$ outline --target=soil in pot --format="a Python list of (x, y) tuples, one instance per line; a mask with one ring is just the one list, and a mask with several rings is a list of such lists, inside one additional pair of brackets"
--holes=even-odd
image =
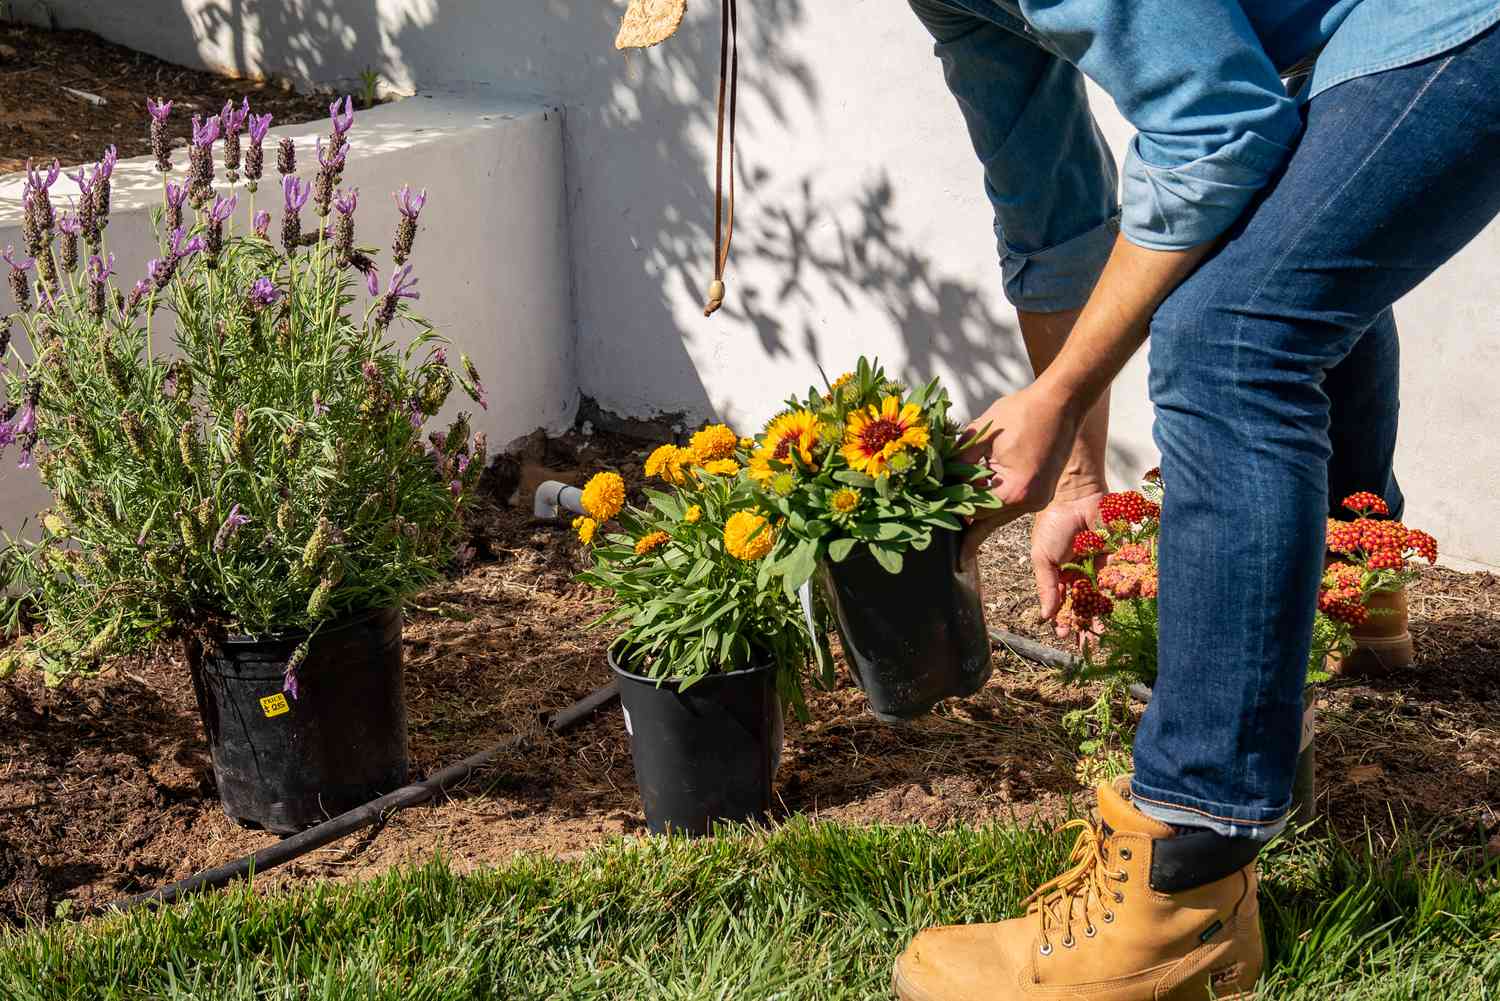
[(780, 760), (784, 736), (783, 710), (774, 665), (703, 677), (685, 688), (679, 679), (651, 679), (623, 669), (612, 653), (609, 660), (616, 678), (647, 825), (651, 833), (709, 834), (719, 822), (767, 823), (772, 812), (774, 779)]
[(840, 563), (826, 562), (821, 573), (852, 674), (869, 699), (871, 711), (881, 721), (898, 722), (918, 717), (946, 698), (971, 695), (983, 687), (992, 672), (991, 646), (985, 625), (977, 566), (959, 566), (960, 533), (938, 529), (926, 550), (907, 549), (900, 573), (887, 572), (862, 545)]
[(291, 634), (265, 638), (233, 637), (204, 652), (193, 673), (219, 793), (226, 814), (240, 824), (285, 834), (305, 829), (406, 784), (408, 771), (406, 711), (402, 674), (401, 609), (391, 608), (357, 616), (323, 629), (312, 638), (306, 659), (298, 670), (298, 696), (283, 691), (285, 666), (305, 635)]

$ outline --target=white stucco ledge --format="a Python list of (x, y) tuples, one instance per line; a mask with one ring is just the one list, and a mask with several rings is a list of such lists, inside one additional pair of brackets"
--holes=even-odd
[[(360, 188), (356, 242), (381, 248), (377, 258), (383, 275), (390, 273), (389, 247), (399, 217), (392, 196), (404, 183), (428, 190), (412, 260), (422, 296), (417, 308), (459, 349), (469, 354), (484, 376), (490, 409), (481, 412), (461, 393), (455, 393), (443, 421), (459, 409), (474, 410), (473, 426), (486, 432), (495, 448), (540, 426), (557, 431), (571, 424), (578, 403), (560, 109), (478, 85), (421, 94), (357, 114), (343, 186)], [(128, 288), (157, 253), (150, 229), (149, 210), (160, 204), (162, 181), (149, 157), (120, 161), (113, 176), (111, 220), (106, 235), (107, 249), (117, 256), (118, 281)], [(253, 206), (272, 212), (271, 237), (279, 232), (282, 197), (275, 165), (278, 139), (289, 135), (296, 144), (298, 173), (308, 179), (317, 171), (316, 142), (330, 128), (325, 120), (273, 129), (266, 141), (265, 174)], [(33, 471), (21, 472), (9, 460), (0, 466), (0, 528), (11, 532), (48, 501)], [(22, 174), (0, 176), (0, 246), (22, 243), (20, 230)], [(241, 187), (235, 225), (248, 230), (252, 197)], [(54, 205), (65, 206), (77, 187), (64, 177), (52, 189)], [(7, 288), (0, 282), (0, 316), (15, 309)], [(177, 150), (173, 177), (185, 174), (186, 151)]]

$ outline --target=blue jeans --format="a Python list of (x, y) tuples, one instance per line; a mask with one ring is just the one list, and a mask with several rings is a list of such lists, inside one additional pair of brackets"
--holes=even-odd
[(1153, 319), (1150, 341), (1150, 387), (1166, 495), (1160, 549), (1160, 672), (1135, 744), (1134, 797), (1142, 811), (1170, 823), (1211, 828), (1227, 835), (1269, 839), (1286, 824), (1300, 728), (1305, 673), (1330, 505), (1359, 488), (1384, 493), (1396, 513), (1402, 502), (1391, 468), (1398, 412), (1398, 343), (1390, 307), (1473, 239), (1500, 209), (1500, 32), (1494, 28), (1451, 51), (1420, 63), (1339, 83), (1305, 104), (1305, 133), (1285, 168), (1229, 233), (1224, 245), (1166, 300)]

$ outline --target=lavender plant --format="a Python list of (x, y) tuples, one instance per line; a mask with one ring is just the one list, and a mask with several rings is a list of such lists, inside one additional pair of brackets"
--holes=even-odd
[[(73, 176), (78, 192), (70, 211), (54, 211), (58, 167), (31, 169), (25, 189), (25, 248), (5, 247), (3, 258), (16, 308), (0, 333), (6, 403), (0, 414), (0, 451), (14, 448), (20, 468), (36, 466), (54, 501), (40, 516), (41, 539), (13, 539), (0, 562), (13, 585), (9, 621), (40, 623), (0, 658), (0, 675), (22, 664), (41, 669), (51, 682), (94, 670), (103, 657), (176, 637), (313, 631), (343, 615), (399, 602), (445, 572), (461, 540), (460, 513), (485, 463), (485, 441), (464, 416), (424, 440), (424, 428), (458, 385), (482, 405), (484, 391), (468, 358), (458, 372), (448, 366), (443, 339), (409, 307), (420, 296), (408, 262), (382, 282), (372, 253), (353, 244), (357, 191), (340, 189), (354, 113), (346, 102), (333, 105), (334, 133), (314, 182), (298, 179), (289, 140), (279, 146), (284, 220), (278, 245), (268, 239), (269, 215), (252, 207), (269, 119), (242, 106), (195, 125), (188, 178), (169, 181), (170, 163), (161, 150), (163, 205), (155, 214), (159, 252), (131, 281), (105, 245), (113, 154)], [(404, 188), (398, 199), (407, 253), (419, 206)], [(215, 144), (231, 182), (244, 181), (246, 194), (216, 190)], [(153, 129), (160, 132), (171, 105), (149, 101)], [(403, 347), (391, 335), (399, 322), (416, 332)], [(359, 283), (370, 291), (366, 309), (355, 307)], [(319, 215), (302, 218), (311, 195)], [(286, 685), (295, 694), (295, 656)]]

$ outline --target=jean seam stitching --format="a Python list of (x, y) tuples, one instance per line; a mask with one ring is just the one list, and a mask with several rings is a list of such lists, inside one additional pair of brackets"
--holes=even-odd
[[(1327, 209), (1349, 186), (1407, 119), (1416, 105), (1457, 56), (1455, 52), (1440, 62), (1385, 132), (1346, 179), (1306, 219), (1295, 237), (1275, 262), (1262, 276), (1236, 320), (1234, 331), (1234, 371), (1239, 371), (1241, 337), (1248, 313), (1259, 301), (1272, 275), (1278, 272)], [(1249, 774), (1248, 755), (1244, 753), (1242, 736), (1237, 740), (1236, 760), (1241, 763), (1236, 775), (1236, 784), (1243, 787)], [(1263, 691), (1266, 670), (1264, 632), (1262, 630), (1257, 649), (1257, 692)], [(1261, 594), (1267, 591), (1269, 569), (1264, 566), (1261, 571)], [(1258, 490), (1257, 500), (1263, 507), (1265, 499), (1263, 490)], [(1257, 698), (1256, 714), (1261, 716), (1261, 699)], [(1237, 408), (1237, 417), (1243, 418), (1243, 406)], [(1261, 536), (1256, 542), (1263, 547), (1266, 540)]]
[(1230, 816), (1225, 816), (1195, 806), (1158, 799), (1141, 794), (1133, 784), (1132, 793), (1133, 798), (1164, 808), (1184, 811), (1227, 824), (1239, 824), (1260, 827), (1272, 826), (1280, 823), (1289, 815), (1289, 811), (1270, 819), (1259, 820)]

